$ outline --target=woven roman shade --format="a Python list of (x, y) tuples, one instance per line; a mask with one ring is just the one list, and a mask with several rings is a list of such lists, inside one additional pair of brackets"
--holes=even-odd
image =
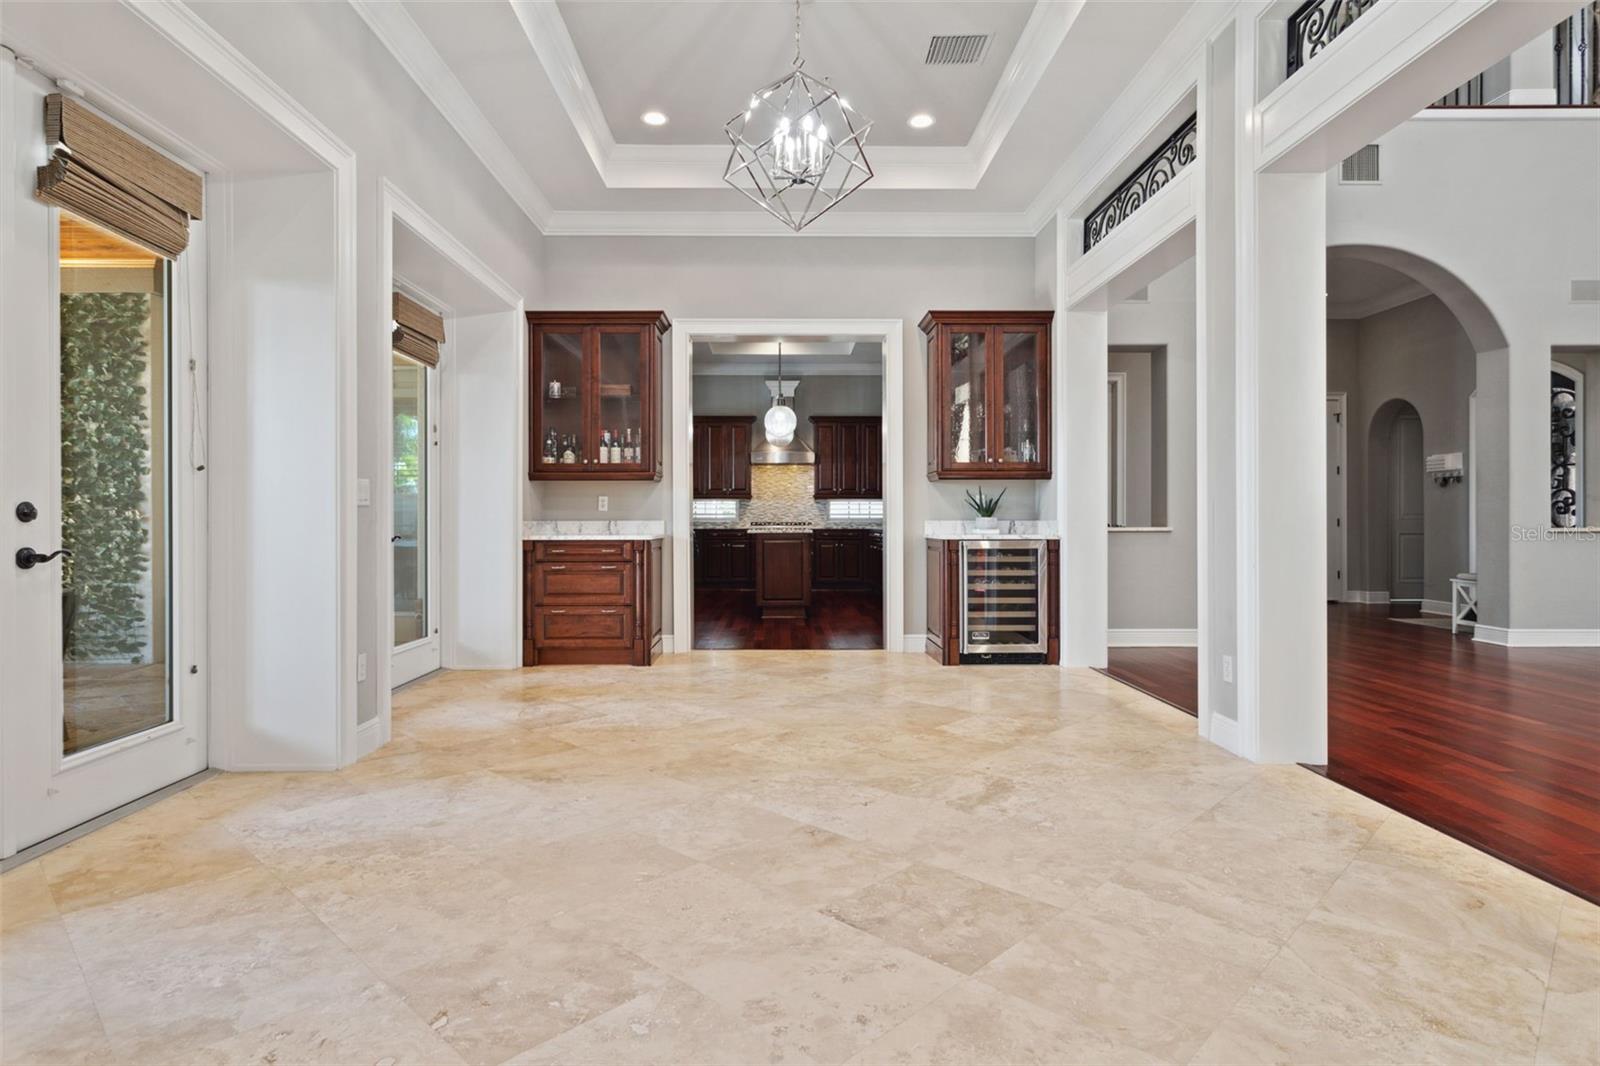
[(394, 349), (431, 367), (436, 367), (439, 362), (439, 346), (445, 338), (443, 317), (397, 292), (393, 295), (393, 317), (395, 324), (393, 339)]
[(52, 153), (50, 160), (37, 170), (35, 195), (41, 201), (58, 206), (169, 258), (175, 258), (188, 246), (189, 220), (202, 218), (203, 179), (200, 174), (172, 160), (79, 103), (58, 93), (44, 98), (44, 132)]

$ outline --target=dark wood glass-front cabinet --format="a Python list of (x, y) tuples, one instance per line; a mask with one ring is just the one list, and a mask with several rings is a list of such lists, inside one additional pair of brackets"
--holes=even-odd
[(929, 479), (1047, 479), (1051, 476), (1050, 337), (1053, 312), (930, 311), (919, 324), (928, 341), (929, 412), (928, 473)]
[(661, 338), (671, 324), (660, 311), (610, 312), (529, 312), (530, 480), (660, 480), (662, 472), (660, 437), (660, 380)]
[(693, 454), (693, 494), (695, 499), (750, 499), (752, 432), (756, 416), (696, 416), (693, 420), (694, 439)]
[(812, 416), (816, 460), (815, 464), (814, 499), (880, 499), (882, 495), (882, 419), (878, 416)]

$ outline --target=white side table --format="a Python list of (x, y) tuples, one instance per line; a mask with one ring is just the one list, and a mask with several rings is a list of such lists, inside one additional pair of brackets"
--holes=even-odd
[(1477, 574), (1463, 573), (1451, 579), (1452, 596), (1451, 611), (1452, 617), (1451, 630), (1454, 635), (1462, 623), (1467, 621), (1467, 616), (1470, 612), (1473, 616), (1472, 624), (1476, 625), (1477, 595)]

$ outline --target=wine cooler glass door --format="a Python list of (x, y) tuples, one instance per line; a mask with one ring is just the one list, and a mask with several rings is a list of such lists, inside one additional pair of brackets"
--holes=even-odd
[(961, 570), (963, 614), (961, 653), (1030, 654), (1045, 652), (1045, 544), (1041, 541), (970, 541), (962, 543)]

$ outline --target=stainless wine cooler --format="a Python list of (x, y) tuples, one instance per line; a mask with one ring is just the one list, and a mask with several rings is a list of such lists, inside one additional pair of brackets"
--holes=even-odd
[(1039, 540), (983, 540), (962, 542), (960, 561), (961, 600), (961, 661), (966, 662), (1045, 662), (1048, 638), (1047, 617), (1048, 562), (1046, 542)]

